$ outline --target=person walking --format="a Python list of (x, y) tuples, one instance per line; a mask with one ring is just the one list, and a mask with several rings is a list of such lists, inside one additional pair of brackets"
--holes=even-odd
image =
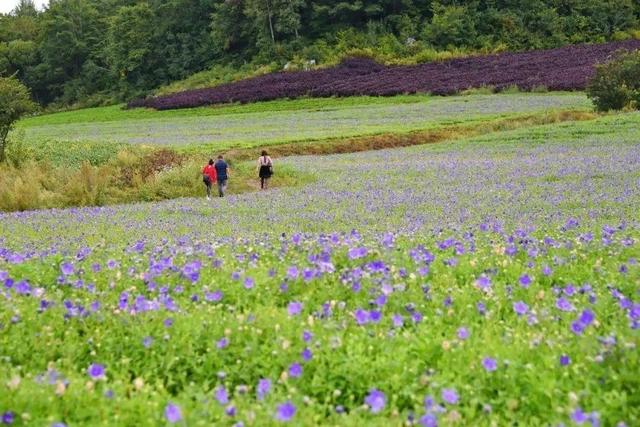
[(268, 155), (267, 151), (263, 150), (258, 160), (257, 167), (258, 173), (260, 180), (262, 190), (266, 190), (267, 188), (268, 181), (273, 174), (273, 164), (272, 160)]
[(212, 185), (217, 179), (217, 175), (213, 159), (210, 159), (207, 165), (205, 165), (202, 171), (203, 177), (203, 181), (206, 186), (207, 200), (211, 200), (211, 191)]
[(219, 197), (223, 197), (226, 190), (227, 183), (229, 171), (228, 164), (224, 160), (222, 155), (219, 155), (217, 160), (214, 166), (216, 171), (217, 177), (217, 182), (219, 194)]

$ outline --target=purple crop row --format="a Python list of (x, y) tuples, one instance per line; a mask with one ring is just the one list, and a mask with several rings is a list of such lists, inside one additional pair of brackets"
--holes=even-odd
[(437, 95), (447, 95), (471, 88), (490, 86), (500, 89), (513, 85), (527, 91), (540, 85), (552, 90), (583, 90), (593, 73), (595, 64), (605, 62), (619, 50), (640, 50), (640, 39), (593, 45), (573, 45), (550, 50), (542, 50), (519, 53), (505, 53), (435, 62), (412, 66), (384, 66), (366, 58), (355, 58), (347, 59), (335, 68), (295, 72), (278, 72), (204, 89), (191, 90), (169, 95), (134, 100), (129, 103), (128, 108), (146, 107), (162, 110), (238, 102), (245, 103), (306, 96), (319, 97), (370, 95), (375, 96), (388, 96), (407, 93), (431, 93)]

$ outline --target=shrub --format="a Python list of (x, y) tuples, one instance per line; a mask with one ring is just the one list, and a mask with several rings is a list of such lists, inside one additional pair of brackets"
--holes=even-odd
[(600, 111), (617, 110), (625, 108), (629, 108), (640, 109), (640, 51), (636, 51), (631, 53), (623, 53), (618, 55), (614, 60), (597, 66), (595, 76), (590, 82), (587, 89), (588, 96), (592, 99), (596, 107)]

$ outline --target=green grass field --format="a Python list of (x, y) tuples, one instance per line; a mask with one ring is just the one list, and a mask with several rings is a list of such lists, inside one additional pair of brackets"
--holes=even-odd
[(450, 97), (432, 97), (421, 95), (380, 98), (363, 97), (340, 99), (310, 99), (268, 102), (241, 106), (239, 105), (158, 112), (144, 109), (124, 110), (117, 106), (81, 110), (40, 116), (23, 120), (17, 127), (24, 131), (26, 143), (36, 147), (45, 143), (63, 148), (65, 143), (136, 144), (173, 147), (191, 151), (220, 150), (268, 146), (275, 144), (423, 130), (464, 123), (476, 123), (489, 120), (550, 111), (571, 110), (591, 110), (591, 105), (583, 93), (517, 93), (492, 95), (473, 95)]

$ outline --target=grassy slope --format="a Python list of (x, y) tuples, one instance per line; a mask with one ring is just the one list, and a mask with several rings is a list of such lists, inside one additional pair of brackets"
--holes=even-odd
[(286, 143), (389, 133), (397, 133), (437, 128), (456, 124), (476, 122), (553, 110), (587, 110), (591, 107), (585, 96), (578, 93), (551, 93), (547, 94), (521, 94), (475, 95), (442, 98), (421, 95), (386, 98), (361, 97), (341, 99), (306, 99), (220, 107), (157, 112), (148, 110), (123, 110), (119, 107), (106, 107), (34, 117), (21, 122), (18, 128), (24, 130), (28, 143), (38, 145), (43, 141), (105, 143), (131, 143), (180, 147), (189, 151), (224, 150)]

